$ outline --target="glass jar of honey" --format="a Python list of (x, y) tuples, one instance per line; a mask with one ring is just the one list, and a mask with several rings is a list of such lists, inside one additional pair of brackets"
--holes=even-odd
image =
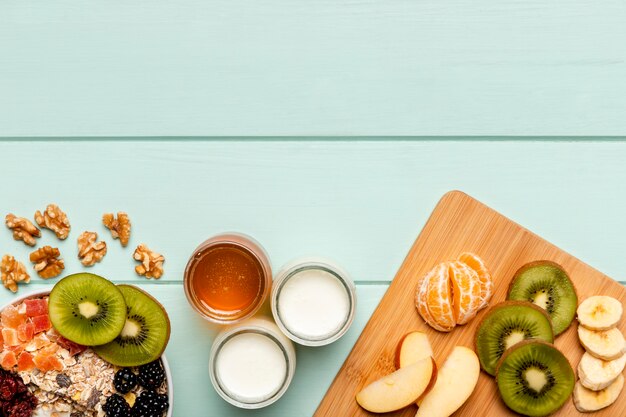
[(263, 247), (251, 237), (236, 233), (216, 235), (203, 243), (194, 251), (187, 264), (184, 274), (184, 287), (187, 298), (193, 308), (205, 319), (220, 324), (230, 324), (252, 316), (261, 306), (271, 291), (272, 275), (269, 259)]

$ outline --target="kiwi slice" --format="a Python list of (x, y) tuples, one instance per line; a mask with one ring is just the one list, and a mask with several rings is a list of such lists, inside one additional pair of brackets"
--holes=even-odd
[(519, 301), (506, 301), (496, 305), (489, 310), (479, 325), (475, 341), (477, 353), (483, 370), (491, 375), (495, 375), (496, 365), (498, 361), (507, 349), (520, 342), (527, 339), (539, 339), (549, 342), (553, 342), (553, 330), (549, 317), (545, 311), (529, 302)]
[(529, 340), (517, 344), (503, 355), (498, 364), (496, 374), (496, 381), (501, 396), (506, 405), (515, 412), (529, 416), (546, 416), (558, 410), (570, 396), (573, 390), (575, 382), (574, 372), (566, 357), (554, 346), (546, 342), (535, 340)]
[(106, 361), (115, 365), (124, 367), (137, 366), (149, 363), (159, 358), (165, 349), (170, 335), (170, 322), (167, 314), (161, 304), (148, 294), (139, 288), (129, 285), (117, 285), (123, 296), (127, 306), (126, 319), (120, 334), (111, 342), (94, 348), (95, 352)]
[(531, 302), (547, 311), (552, 321), (555, 336), (559, 335), (569, 327), (575, 316), (578, 303), (578, 297), (574, 286), (568, 275), (558, 264), (548, 261), (537, 261), (525, 265), (517, 271), (509, 287), (507, 299), (512, 300), (522, 300)]
[(62, 336), (71, 341), (83, 345), (90, 346), (101, 345), (112, 341), (121, 332), (125, 322), (126, 304), (123, 296), (119, 289), (111, 282), (100, 276), (88, 273), (78, 273), (66, 277), (57, 282), (49, 295), (49, 317), (53, 326)]

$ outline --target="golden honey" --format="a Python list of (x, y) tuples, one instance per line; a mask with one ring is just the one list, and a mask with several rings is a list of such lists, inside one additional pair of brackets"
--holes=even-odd
[(233, 234), (217, 236), (207, 241), (199, 247), (189, 261), (185, 274), (185, 291), (192, 306), (202, 315), (209, 320), (221, 323), (228, 323), (240, 320), (253, 314), (266, 298), (271, 286), (271, 272), (267, 258), (262, 248), (257, 243), (247, 236)]

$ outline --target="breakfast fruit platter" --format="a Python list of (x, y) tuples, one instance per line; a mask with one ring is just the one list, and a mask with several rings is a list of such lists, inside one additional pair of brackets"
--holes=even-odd
[(357, 416), (378, 413), (401, 416), (428, 416), (581, 415), (613, 416), (626, 408), (623, 371), (626, 360), (626, 320), (622, 316), (626, 290), (623, 286), (465, 194), (455, 191), (447, 194), (441, 199), (315, 413), (315, 417), (344, 415)]

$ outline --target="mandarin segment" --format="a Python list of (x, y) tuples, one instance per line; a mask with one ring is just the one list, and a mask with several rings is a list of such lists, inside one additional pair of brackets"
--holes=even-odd
[(438, 325), (446, 329), (451, 329), (456, 326), (452, 305), (452, 291), (449, 272), (449, 265), (444, 262), (444, 266), (438, 269), (436, 274), (429, 281), (427, 297), (427, 306), (431, 315)]
[(446, 328), (439, 325), (435, 320), (429, 311), (427, 303), (428, 291), (431, 279), (431, 278), (436, 277), (442, 274), (443, 270), (447, 268), (445, 264), (442, 263), (432, 268), (421, 280), (418, 284), (418, 287), (416, 295), (416, 307), (420, 315), (428, 325), (439, 331), (448, 332), (453, 328)]
[(475, 271), (464, 263), (459, 261), (449, 262), (449, 274), (452, 285), (454, 317), (456, 324), (464, 324), (471, 320), (475, 316), (479, 309), (481, 304), (481, 282), (476, 271)]
[(458, 258), (458, 260), (464, 263), (476, 272), (481, 283), (481, 302), (479, 309), (486, 308), (493, 294), (494, 286), (493, 280), (491, 274), (482, 259), (474, 253), (468, 252), (463, 252)]

